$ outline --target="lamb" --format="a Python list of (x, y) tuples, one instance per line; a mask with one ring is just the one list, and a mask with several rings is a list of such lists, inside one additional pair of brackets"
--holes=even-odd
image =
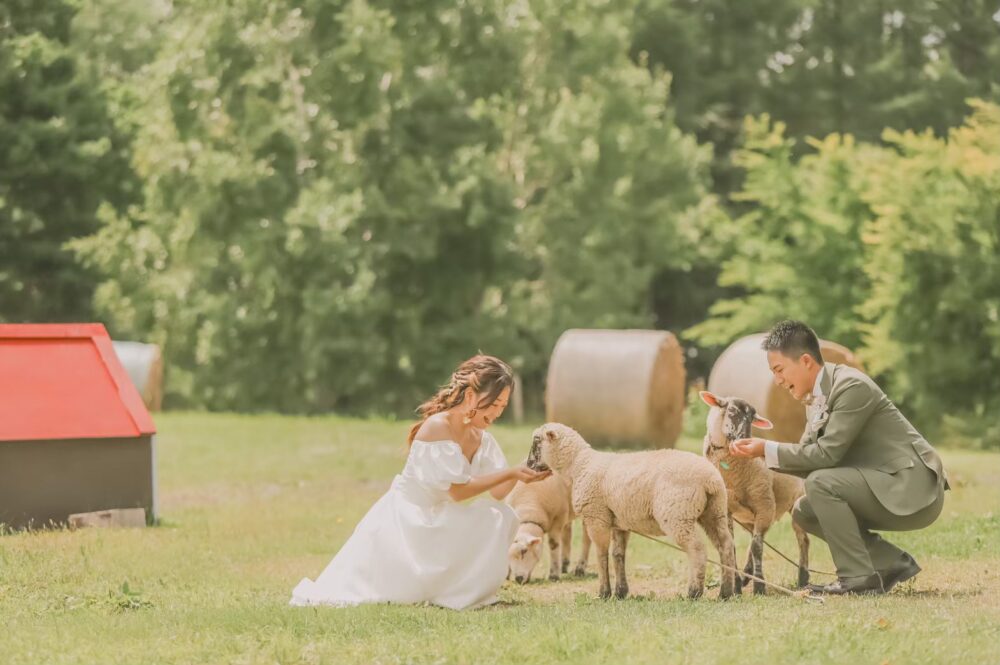
[[(568, 572), (572, 538), (572, 523), (576, 518), (571, 505), (569, 482), (556, 474), (545, 480), (530, 484), (518, 483), (507, 498), (507, 502), (516, 512), (521, 522), (516, 537), (508, 552), (510, 574), (518, 584), (530, 581), (532, 572), (541, 558), (541, 543), (544, 535), (548, 534), (550, 558), (549, 580), (559, 580), (560, 574)], [(584, 576), (590, 548), (590, 541), (584, 529), (582, 551), (573, 571), (576, 576)]]
[(557, 423), (548, 423), (535, 430), (527, 465), (536, 470), (550, 469), (570, 480), (573, 510), (582, 517), (586, 531), (597, 548), (600, 598), (610, 598), (611, 592), (608, 559), (609, 545), (613, 539), (617, 599), (629, 595), (625, 567), (626, 549), (630, 531), (651, 536), (666, 535), (687, 552), (689, 560), (688, 598), (697, 598), (703, 594), (706, 559), (705, 548), (695, 529), (695, 523), (700, 524), (719, 553), (724, 566), (719, 598), (727, 598), (734, 593), (735, 552), (726, 514), (726, 489), (719, 472), (707, 461), (692, 453), (673, 450), (614, 453), (595, 451), (573, 428)]
[[(707, 417), (707, 433), (704, 440), (704, 454), (720, 471), (728, 492), (729, 529), (732, 530), (734, 520), (753, 532), (744, 573), (750, 573), (763, 580), (762, 559), (764, 537), (770, 527), (786, 513), (790, 512), (796, 502), (805, 492), (803, 479), (770, 470), (762, 459), (736, 457), (730, 453), (729, 445), (733, 440), (751, 436), (751, 426), (769, 430), (773, 426), (768, 420), (757, 414), (754, 407), (742, 399), (730, 397), (720, 397), (703, 390), (699, 395), (711, 408)], [(808, 562), (809, 540), (805, 531), (793, 521), (792, 526), (799, 546), (798, 586), (805, 587), (809, 580)], [(754, 594), (764, 594), (765, 584), (754, 579), (753, 590)], [(736, 585), (737, 593), (742, 590), (743, 578), (738, 576)]]

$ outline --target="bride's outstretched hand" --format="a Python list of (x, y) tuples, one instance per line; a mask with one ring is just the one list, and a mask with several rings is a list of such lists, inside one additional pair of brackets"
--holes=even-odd
[(537, 482), (549, 477), (552, 473), (551, 470), (541, 471), (536, 471), (531, 469), (526, 465), (522, 465), (511, 469), (513, 479), (515, 479), (527, 483)]

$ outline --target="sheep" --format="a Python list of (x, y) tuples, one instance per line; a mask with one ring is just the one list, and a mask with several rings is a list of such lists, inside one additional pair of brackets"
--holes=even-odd
[[(805, 494), (804, 481), (798, 477), (770, 470), (762, 459), (736, 457), (730, 453), (729, 444), (734, 440), (751, 436), (751, 426), (769, 430), (773, 426), (768, 420), (757, 414), (755, 408), (743, 399), (729, 397), (720, 397), (704, 390), (700, 394), (703, 401), (711, 407), (706, 420), (707, 433), (704, 439), (704, 455), (719, 469), (728, 491), (729, 527), (732, 531), (734, 520), (753, 532), (744, 573), (750, 573), (763, 580), (762, 559), (764, 537), (770, 527), (785, 514), (790, 512), (797, 500)], [(808, 561), (809, 553), (809, 539), (805, 531), (793, 521), (792, 526), (799, 546), (798, 584), (800, 588), (807, 587), (809, 579)], [(764, 583), (754, 579), (753, 593), (762, 594), (766, 591)], [(738, 575), (736, 587), (738, 594), (742, 590), (743, 579)]]
[(629, 595), (625, 567), (625, 553), (630, 532), (653, 536), (666, 535), (687, 552), (689, 560), (688, 597), (694, 599), (703, 594), (706, 560), (705, 548), (695, 529), (695, 523), (700, 524), (719, 553), (723, 566), (720, 599), (732, 596), (734, 589), (735, 552), (726, 516), (726, 489), (719, 472), (707, 461), (692, 453), (670, 450), (615, 453), (595, 451), (573, 428), (557, 423), (548, 423), (535, 430), (528, 460), (528, 467), (538, 470), (550, 469), (570, 479), (573, 510), (583, 518), (584, 526), (597, 549), (600, 598), (610, 598), (611, 592), (608, 559), (609, 544), (613, 541), (617, 599)]
[[(510, 574), (517, 583), (527, 583), (531, 578), (531, 574), (541, 557), (541, 543), (544, 535), (548, 534), (550, 558), (549, 580), (558, 580), (561, 573), (568, 572), (571, 551), (572, 533), (572, 522), (577, 518), (571, 507), (569, 483), (558, 474), (532, 484), (518, 483), (507, 498), (507, 503), (515, 510), (521, 522), (514, 541), (508, 552)], [(584, 529), (582, 550), (573, 572), (576, 576), (584, 576), (590, 547), (590, 541)]]

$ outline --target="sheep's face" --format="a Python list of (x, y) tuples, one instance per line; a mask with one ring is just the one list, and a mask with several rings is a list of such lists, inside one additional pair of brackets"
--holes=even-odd
[(569, 427), (558, 423), (548, 423), (536, 429), (533, 434), (532, 444), (527, 461), (527, 467), (537, 471), (546, 471), (552, 469), (557, 471), (570, 463), (571, 457), (580, 446), (584, 444), (582, 438), (576, 431)]
[(542, 537), (523, 532), (519, 532), (508, 551), (509, 571), (509, 576), (513, 578), (516, 583), (523, 584), (529, 582), (533, 571), (541, 558), (542, 552)]
[(771, 429), (774, 425), (767, 419), (758, 415), (755, 408), (748, 402), (739, 398), (731, 397), (719, 397), (708, 391), (703, 391), (699, 394), (705, 403), (712, 407), (709, 412), (706, 422), (709, 436), (712, 441), (717, 443), (728, 442), (738, 439), (751, 437), (752, 427), (762, 429)]
[(542, 452), (543, 448), (547, 447), (547, 442), (546, 438), (540, 428), (533, 433), (532, 445), (530, 449), (526, 464), (531, 469), (537, 471), (548, 471), (550, 467), (542, 460)]

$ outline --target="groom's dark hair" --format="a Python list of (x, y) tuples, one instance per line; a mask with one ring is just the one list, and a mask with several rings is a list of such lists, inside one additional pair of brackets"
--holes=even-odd
[(794, 320), (786, 320), (775, 324), (767, 334), (762, 344), (762, 348), (766, 351), (777, 351), (790, 358), (797, 359), (804, 353), (811, 355), (821, 366), (823, 362), (818, 338), (815, 332), (803, 322)]

